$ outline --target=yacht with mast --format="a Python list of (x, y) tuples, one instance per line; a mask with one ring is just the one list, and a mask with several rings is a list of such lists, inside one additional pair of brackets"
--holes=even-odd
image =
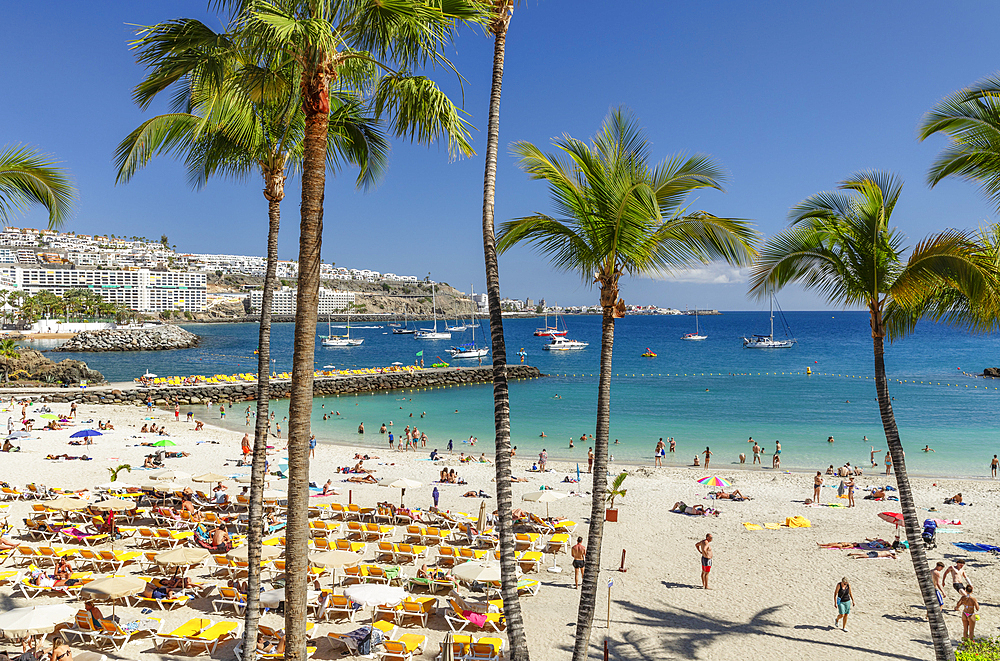
[[(456, 347), (453, 347), (447, 351), (453, 359), (475, 359), (485, 357), (489, 352), (489, 347), (478, 347), (475, 342), (475, 329), (477, 325), (475, 317), (475, 304), (473, 299), (471, 321), (470, 325), (472, 332), (472, 342), (462, 344)], [(474, 290), (470, 284), (470, 289), (474, 298)]]
[(321, 345), (325, 347), (347, 347), (358, 346), (364, 343), (364, 338), (350, 338), (350, 309), (348, 308), (346, 328), (347, 332), (346, 335), (331, 335), (330, 316), (328, 313), (328, 334), (325, 336), (321, 336)]
[(415, 329), (410, 327), (408, 320), (408, 308), (404, 303), (404, 323), (400, 326), (398, 323), (392, 330), (392, 334), (403, 335), (412, 335), (416, 333)]
[(780, 308), (778, 310), (782, 325), (785, 331), (786, 340), (774, 340), (774, 307), (775, 301), (773, 295), (769, 298), (770, 308), (770, 335), (760, 335), (754, 334), (749, 338), (743, 337), (743, 344), (744, 348), (757, 349), (773, 349), (790, 348), (797, 343), (795, 339), (791, 337), (790, 329)]
[(707, 335), (701, 335), (698, 322), (698, 311), (695, 307), (694, 314), (696, 322), (696, 331), (693, 333), (687, 333), (681, 336), (681, 340), (694, 341), (699, 341), (707, 339)]
[(441, 332), (437, 330), (436, 299), (436, 292), (435, 283), (432, 282), (432, 298), (434, 329), (421, 329), (414, 334), (415, 338), (418, 339), (432, 340), (451, 339), (451, 332)]
[(557, 321), (555, 326), (549, 327), (547, 320), (548, 316), (546, 307), (545, 316), (545, 326), (541, 328), (536, 329), (533, 336), (548, 337), (558, 337), (565, 336), (568, 331), (565, 327), (565, 321), (563, 330), (558, 329), (558, 321), (559, 317), (557, 315)]

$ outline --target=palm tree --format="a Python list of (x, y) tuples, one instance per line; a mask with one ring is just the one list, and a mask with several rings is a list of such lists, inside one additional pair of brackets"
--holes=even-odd
[[(302, 161), (303, 114), (295, 101), (295, 62), (281, 59), (261, 63), (248, 59), (239, 34), (217, 34), (198, 20), (180, 19), (143, 29), (135, 45), (150, 74), (136, 89), (136, 101), (144, 108), (161, 92), (175, 87), (179, 92), (173, 97), (176, 112), (148, 119), (122, 142), (118, 150), (119, 180), (126, 181), (156, 154), (175, 153), (184, 157), (191, 182), (200, 189), (214, 173), (245, 180), (256, 175), (262, 176), (269, 220), (266, 269), (259, 327), (257, 407), (249, 509), (248, 553), (250, 567), (243, 644), (244, 654), (252, 661), (256, 651), (260, 585), (260, 551), (263, 538), (263, 507), (269, 402), (271, 305), (277, 282), (276, 272), (280, 209), (289, 170), (298, 171)], [(325, 159), (335, 169), (344, 161), (359, 166), (358, 185), (368, 187), (380, 176), (388, 146), (382, 134), (364, 114), (357, 100), (347, 95), (333, 96)]]
[(714, 216), (705, 212), (690, 213), (683, 205), (691, 191), (701, 188), (722, 189), (723, 171), (710, 157), (677, 155), (654, 166), (649, 163), (648, 142), (635, 117), (621, 108), (611, 112), (590, 145), (568, 136), (553, 141), (563, 156), (546, 154), (531, 143), (517, 142), (512, 149), (531, 178), (547, 181), (559, 217), (537, 214), (502, 223), (498, 246), (501, 254), (522, 241), (534, 245), (538, 251), (549, 256), (556, 268), (580, 273), (585, 281), (600, 285), (600, 303), (603, 310), (601, 356), (594, 451), (592, 503), (586, 560), (578, 617), (573, 661), (583, 661), (587, 655), (596, 603), (604, 520), (610, 414), (611, 374), (615, 319), (624, 315), (625, 303), (618, 296), (621, 275), (647, 276), (721, 259), (736, 265), (748, 264), (754, 254), (755, 233), (745, 221)]
[(4, 377), (4, 382), (9, 381), (9, 376), (11, 364), (20, 358), (20, 353), (18, 350), (16, 341), (12, 339), (2, 339), (0, 342), (0, 357), (3, 361)]
[(249, 33), (258, 39), (258, 50), (290, 58), (298, 65), (299, 99), (304, 116), (302, 193), (300, 213), (298, 275), (292, 373), (289, 408), (288, 447), (289, 472), (286, 559), (286, 659), (305, 659), (309, 473), (308, 442), (310, 434), (325, 184), (325, 146), (329, 120), (331, 85), (369, 94), (375, 118), (386, 118), (393, 134), (428, 144), (439, 137), (447, 138), (450, 153), (471, 153), (466, 126), (453, 102), (428, 78), (408, 73), (426, 64), (447, 63), (440, 50), (452, 37), (457, 21), (478, 19), (478, 9), (474, 0), (403, 0), (391, 3), (355, 2), (351, 0), (275, 0), (269, 3), (231, 2), (245, 7), (244, 21)]
[(0, 223), (8, 224), (12, 213), (23, 211), (26, 207), (36, 204), (44, 206), (49, 211), (49, 229), (59, 228), (69, 217), (75, 196), (75, 192), (66, 172), (36, 152), (24, 146), (9, 146), (0, 151)]
[(500, 303), (500, 287), (494, 223), (494, 208), (499, 132), (500, 107), (506, 35), (515, 5), (515, 0), (492, 0), (488, 4), (488, 27), (495, 40), (485, 162), (483, 212), (482, 224), (487, 296), (489, 307), (493, 368), (495, 424), (495, 459), (498, 525), (500, 537), (501, 587), (512, 661), (527, 661), (529, 654), (517, 589), (517, 566), (513, 528), (513, 497), (511, 484), (510, 421), (506, 352)]
[(893, 174), (874, 170), (853, 174), (837, 187), (850, 193), (825, 192), (814, 195), (795, 206), (789, 214), (790, 228), (766, 241), (751, 275), (751, 293), (764, 298), (793, 281), (822, 293), (829, 302), (847, 306), (863, 306), (868, 309), (873, 342), (876, 392), (883, 426), (897, 481), (898, 494), (918, 585), (928, 614), (936, 659), (954, 659), (945, 622), (937, 601), (905, 464), (905, 458), (889, 395), (884, 360), (884, 338), (900, 339), (924, 312), (956, 324), (976, 325), (975, 316), (962, 314), (963, 305), (950, 297), (941, 304), (941, 293), (980, 291), (988, 284), (976, 261), (975, 245), (965, 234), (951, 230), (931, 236), (917, 245), (904, 263), (903, 236), (889, 223), (903, 185)]

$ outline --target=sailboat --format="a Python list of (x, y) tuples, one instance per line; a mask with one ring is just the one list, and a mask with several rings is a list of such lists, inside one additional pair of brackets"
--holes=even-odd
[[(489, 352), (489, 347), (478, 347), (475, 342), (475, 329), (477, 325), (475, 318), (475, 306), (473, 303), (471, 322), (470, 326), (472, 330), (472, 342), (459, 345), (448, 350), (448, 352), (453, 359), (475, 359), (485, 357)], [(470, 291), (475, 292), (470, 284)]]
[(695, 341), (699, 341), (707, 339), (707, 335), (701, 335), (698, 322), (698, 312), (697, 307), (694, 311), (694, 315), (696, 320), (696, 331), (693, 333), (687, 333), (681, 336), (681, 340)]
[(437, 329), (436, 304), (436, 291), (435, 284), (432, 282), (432, 299), (434, 326), (434, 329), (421, 329), (415, 333), (415, 338), (418, 339), (436, 340), (445, 339), (451, 339), (451, 332), (439, 332)]
[(392, 334), (415, 334), (416, 330), (410, 327), (408, 321), (408, 308), (404, 305), (404, 322), (402, 326), (397, 325), (392, 330)]
[(331, 334), (330, 317), (328, 313), (328, 335), (322, 336), (321, 345), (325, 347), (347, 347), (358, 346), (364, 343), (364, 338), (351, 339), (350, 334), (350, 311), (348, 310), (346, 329), (348, 334), (342, 336)]
[(768, 349), (791, 348), (797, 341), (793, 338), (788, 338), (790, 329), (779, 307), (779, 313), (783, 325), (785, 329), (786, 340), (774, 340), (774, 298), (772, 294), (769, 300), (770, 304), (770, 335), (760, 335), (754, 334), (749, 338), (743, 337), (743, 344), (744, 348), (758, 349)]
[(545, 326), (541, 328), (537, 328), (534, 333), (534, 336), (551, 337), (564, 336), (568, 333), (568, 329), (558, 330), (558, 316), (557, 319), (557, 325), (552, 327), (548, 327), (547, 314), (547, 309), (546, 307), (545, 316)]

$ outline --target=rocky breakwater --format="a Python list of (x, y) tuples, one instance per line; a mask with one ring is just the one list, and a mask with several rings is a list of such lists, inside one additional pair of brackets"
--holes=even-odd
[[(100, 390), (46, 393), (40, 396), (46, 401), (63, 402), (76, 400), (91, 403), (120, 404), (143, 404), (150, 398), (159, 406), (171, 405), (176, 402), (182, 405), (213, 403), (229, 403), (256, 399), (256, 384), (218, 385)], [(476, 368), (454, 368), (430, 369), (413, 372), (393, 372), (345, 377), (317, 377), (314, 382), (314, 395), (334, 395), (364, 392), (492, 383), (492, 369), (488, 367)], [(510, 381), (538, 378), (544, 376), (536, 367), (511, 364), (508, 368), (508, 377)], [(277, 399), (288, 397), (290, 383), (286, 381), (271, 381), (270, 396)]]
[(198, 336), (177, 326), (169, 325), (135, 329), (115, 329), (81, 332), (52, 351), (77, 352), (147, 351), (155, 351), (190, 348), (197, 345), (199, 340)]
[(3, 386), (8, 387), (30, 386), (34, 387), (58, 383), (70, 385), (77, 384), (85, 381), (90, 384), (101, 384), (105, 380), (101, 373), (91, 369), (83, 362), (68, 359), (55, 363), (38, 351), (24, 347), (18, 347), (18, 356), (0, 359), (0, 367), (10, 380)]

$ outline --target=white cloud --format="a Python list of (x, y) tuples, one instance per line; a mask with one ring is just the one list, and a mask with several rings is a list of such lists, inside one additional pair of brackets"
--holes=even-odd
[(714, 262), (703, 266), (673, 271), (659, 274), (656, 279), (699, 284), (720, 284), (725, 285), (746, 283), (748, 279), (749, 269), (736, 267), (720, 262)]

